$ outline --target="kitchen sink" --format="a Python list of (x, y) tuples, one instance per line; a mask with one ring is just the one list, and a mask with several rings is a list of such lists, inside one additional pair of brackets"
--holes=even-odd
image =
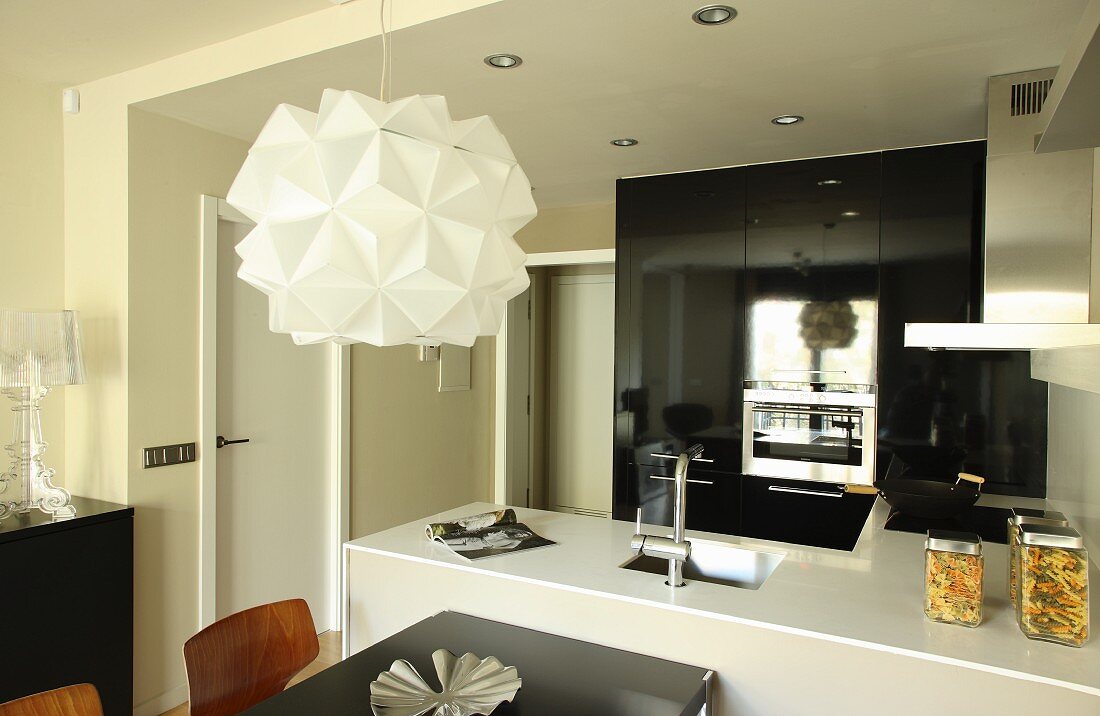
[[(740, 548), (722, 543), (692, 539), (690, 558), (683, 564), (683, 576), (688, 585), (693, 581), (701, 581), (716, 584), (754, 590), (762, 586), (784, 558), (784, 554)], [(641, 555), (626, 561), (620, 568), (645, 572), (666, 577), (668, 570), (668, 559)]]

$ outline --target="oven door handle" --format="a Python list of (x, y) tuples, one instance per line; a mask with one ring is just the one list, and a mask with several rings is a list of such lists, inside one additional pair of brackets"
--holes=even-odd
[(833, 492), (781, 486), (773, 485), (769, 485), (768, 491), (774, 492), (798, 494), (802, 495), (835, 498), (840, 498), (844, 496), (844, 491)]
[(755, 406), (751, 408), (753, 413), (774, 413), (779, 412), (812, 415), (846, 417), (862, 417), (863, 409), (856, 409), (842, 408), (831, 410), (812, 408), (800, 408), (784, 406), (764, 407), (758, 407)]
[(835, 374), (845, 374), (848, 372), (844, 370), (820, 370), (798, 369), (774, 369), (772, 373), (789, 373), (812, 374), (822, 375)]

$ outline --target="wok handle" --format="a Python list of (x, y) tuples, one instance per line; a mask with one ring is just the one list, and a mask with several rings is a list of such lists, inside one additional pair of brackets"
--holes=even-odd
[(878, 494), (878, 489), (870, 485), (846, 484), (844, 488), (845, 493), (863, 494), (867, 494), (871, 495)]
[(985, 482), (985, 478), (973, 474), (962, 472), (958, 474), (959, 481), (968, 481), (976, 484), (980, 492), (981, 486)]

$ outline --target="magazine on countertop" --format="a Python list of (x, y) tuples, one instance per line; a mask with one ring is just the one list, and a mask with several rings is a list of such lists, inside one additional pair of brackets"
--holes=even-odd
[(426, 528), (426, 537), (446, 546), (462, 557), (473, 560), (557, 544), (538, 535), (526, 525), (518, 522), (514, 509), (505, 509), (471, 516), (452, 522), (428, 524)]

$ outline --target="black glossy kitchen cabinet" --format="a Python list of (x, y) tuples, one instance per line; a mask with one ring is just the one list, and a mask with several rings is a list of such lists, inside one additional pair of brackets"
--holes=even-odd
[(752, 538), (852, 551), (876, 499), (875, 495), (847, 493), (838, 485), (772, 478), (745, 476), (742, 481), (742, 516), (741, 535)]
[(619, 180), (617, 204), (616, 351), (616, 474), (624, 477), (630, 465), (664, 466), (668, 461), (652, 454), (676, 454), (692, 443), (703, 443), (707, 462), (693, 465), (693, 471), (740, 472), (741, 462), (741, 435), (744, 297), (744, 169), (734, 169)]
[[(693, 469), (688, 473), (686, 526), (690, 529), (731, 534), (739, 534), (741, 491), (741, 475), (713, 472), (697, 472)], [(631, 471), (630, 484), (631, 502), (642, 509), (641, 519), (644, 524), (672, 526), (674, 511), (674, 465), (664, 467), (642, 465)]]
[(4, 656), (0, 670), (0, 702), (76, 683), (92, 683), (97, 689), (107, 716), (132, 715), (133, 669), (133, 508), (74, 496), (77, 518), (56, 522), (37, 510), (0, 521), (0, 562), (11, 572), (4, 591)]
[(878, 297), (880, 154), (860, 155), (752, 166), (747, 168), (746, 211), (747, 314), (745, 372), (747, 381), (820, 383), (875, 385)]
[[(787, 388), (794, 384), (829, 384), (830, 390), (875, 393), (877, 429), (863, 439), (876, 441), (874, 471), (880, 478), (898, 461), (901, 474), (948, 479), (963, 469), (986, 477), (988, 492), (1037, 497), (1045, 496), (1047, 386), (1030, 378), (1027, 352), (930, 351), (904, 348), (904, 323), (981, 321), (985, 142), (930, 147), (620, 180), (617, 187), (614, 518), (632, 521), (640, 505), (655, 523), (669, 511), (662, 498), (650, 496), (648, 472), (671, 468), (671, 457), (693, 442), (703, 443), (706, 462), (692, 463), (691, 476), (743, 474), (745, 381)], [(745, 474), (739, 500), (723, 496), (720, 509), (702, 518), (713, 531), (793, 542), (843, 545), (859, 533), (868, 499), (828, 498), (775, 490)], [(831, 510), (847, 522), (840, 537), (829, 536)], [(802, 504), (822, 511), (812, 520), (799, 511)], [(689, 526), (699, 502), (688, 508)]]
[(903, 464), (891, 473), (950, 479), (963, 470), (987, 477), (986, 492), (1034, 497), (1045, 497), (1046, 473), (1047, 386), (1031, 378), (1028, 352), (931, 351), (904, 347), (905, 322), (980, 322), (985, 146), (984, 141), (884, 152), (883, 172), (879, 362), (879, 431), (877, 473), (884, 476), (894, 458)]

